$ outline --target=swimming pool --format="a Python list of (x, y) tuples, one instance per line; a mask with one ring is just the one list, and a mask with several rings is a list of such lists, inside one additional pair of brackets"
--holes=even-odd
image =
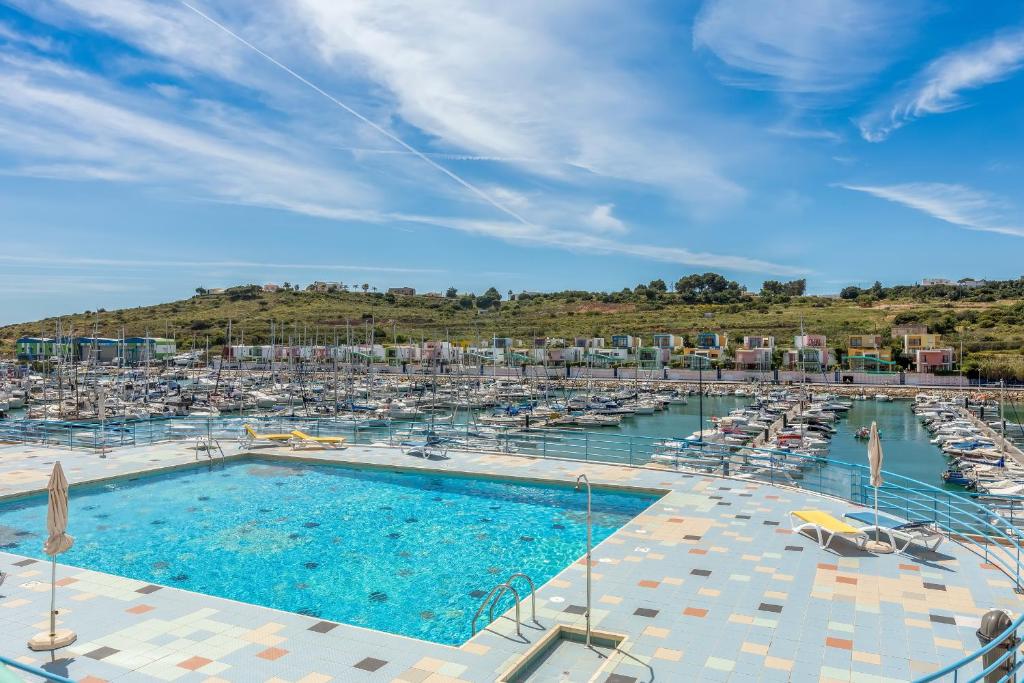
[[(211, 468), (201, 467), (71, 488), (69, 530), (77, 542), (60, 560), (66, 564), (446, 644), (460, 644), (471, 636), (470, 622), (485, 593), (513, 573), (526, 572), (538, 587), (585, 553), (585, 496), (569, 487), (392, 470), (246, 459)], [(37, 496), (0, 504), (0, 549), (42, 559), (47, 498)], [(593, 537), (595, 546), (651, 504), (656, 495), (593, 490)]]

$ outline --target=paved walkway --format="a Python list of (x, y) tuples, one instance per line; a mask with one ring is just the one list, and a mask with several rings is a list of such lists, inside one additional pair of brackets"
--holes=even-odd
[[(975, 650), (979, 616), (994, 606), (1020, 612), (1021, 601), (1005, 576), (967, 550), (950, 542), (926, 557), (874, 556), (837, 543), (837, 552), (820, 550), (814, 540), (790, 532), (787, 514), (792, 509), (819, 508), (841, 517), (850, 505), (803, 492), (740, 481), (662, 471), (504, 455), (453, 453), (449, 461), (427, 462), (387, 448), (355, 447), (340, 451), (261, 450), (259, 455), (417, 468), (548, 481), (570, 481), (585, 471), (594, 484), (664, 490), (665, 496), (595, 549), (593, 628), (627, 637), (620, 649), (607, 660), (597, 681), (858, 681), (878, 683), (913, 679)], [(62, 565), (58, 567), (60, 619), (81, 638), (46, 668), (91, 683), (134, 680), (322, 682), (331, 681), (494, 681), (556, 624), (583, 626), (585, 566), (581, 559), (537, 590), (538, 626), (526, 625), (521, 643), (507, 617), (457, 648), (349, 626)], [(166, 444), (114, 451), (104, 460), (93, 454), (41, 448), (0, 448), (0, 497), (44, 489), (51, 464), (59, 457), (72, 484), (194, 463), (194, 454), (183, 444)], [(46, 625), (50, 586), (48, 565), (17, 554), (17, 546), (0, 553), (0, 570), (11, 574), (0, 590), (0, 653), (40, 666), (48, 660), (27, 650), (24, 642)], [(564, 681), (586, 681), (594, 671), (576, 671)]]

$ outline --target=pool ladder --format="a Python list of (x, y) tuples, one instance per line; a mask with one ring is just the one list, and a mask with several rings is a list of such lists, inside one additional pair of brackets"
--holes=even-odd
[[(475, 614), (471, 622), (472, 634), (475, 635), (477, 631), (476, 624), (484, 609), (489, 607), (488, 616), (488, 623), (492, 623), (494, 619), (494, 610), (497, 603), (506, 591), (512, 594), (515, 601), (515, 612), (516, 634), (522, 638), (520, 611), (521, 601), (531, 596), (531, 619), (535, 624), (539, 624), (536, 617), (536, 605), (535, 584), (529, 576), (523, 573), (514, 573), (504, 582), (497, 585), (488, 592)], [(516, 578), (524, 579), (529, 587), (529, 592), (522, 597), (512, 584)]]
[(195, 454), (195, 459), (198, 460), (200, 451), (205, 451), (207, 457), (212, 463), (215, 449), (219, 453), (222, 460), (226, 457), (222, 448), (218, 440), (211, 437), (198, 437), (195, 442), (194, 446)]

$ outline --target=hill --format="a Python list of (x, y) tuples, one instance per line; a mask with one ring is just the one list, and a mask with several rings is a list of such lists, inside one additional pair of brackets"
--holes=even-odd
[[(734, 344), (745, 334), (774, 335), (782, 346), (803, 327), (809, 333), (826, 333), (831, 348), (844, 350), (848, 334), (876, 333), (888, 336), (892, 324), (917, 322), (945, 335), (947, 343), (958, 347), (962, 339), (969, 367), (990, 376), (1024, 379), (1024, 302), (1020, 299), (916, 298), (906, 294), (885, 299), (861, 289), (855, 299), (797, 296), (777, 292), (729, 293), (729, 303), (702, 303), (687, 292), (628, 290), (611, 294), (574, 291), (543, 294), (521, 294), (509, 300), (492, 288), (483, 295), (409, 296), (364, 292), (263, 291), (252, 285), (163, 304), (110, 311), (86, 311), (59, 318), (64, 334), (108, 336), (132, 335), (174, 336), (182, 349), (225, 344), (230, 320), (234, 342), (268, 343), (274, 321), (279, 339), (347, 339), (365, 341), (371, 320), (375, 323), (375, 339), (386, 343), (425, 339), (478, 340), (500, 335), (525, 340), (535, 337), (609, 336), (620, 333), (648, 336), (657, 332), (672, 332), (691, 336), (701, 330), (726, 331)], [(54, 336), (59, 319), (48, 319), (0, 327), (0, 348), (9, 357), (19, 336)]]

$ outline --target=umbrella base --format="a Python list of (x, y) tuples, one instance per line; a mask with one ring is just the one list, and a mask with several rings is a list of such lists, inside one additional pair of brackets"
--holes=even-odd
[(876, 554), (886, 554), (895, 552), (893, 546), (889, 543), (876, 540), (870, 540), (865, 545), (865, 549)]
[(59, 629), (52, 635), (48, 632), (40, 633), (34, 636), (28, 643), (29, 650), (37, 651), (51, 651), (69, 646), (77, 640), (77, 636), (73, 631), (65, 629)]

